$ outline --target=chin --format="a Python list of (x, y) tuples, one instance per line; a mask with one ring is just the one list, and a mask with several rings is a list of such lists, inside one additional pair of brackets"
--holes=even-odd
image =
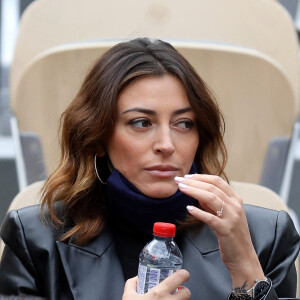
[(176, 186), (169, 187), (163, 186), (158, 186), (154, 188), (148, 189), (144, 191), (141, 191), (147, 196), (153, 198), (166, 198), (171, 196), (175, 194), (178, 189), (176, 184)]

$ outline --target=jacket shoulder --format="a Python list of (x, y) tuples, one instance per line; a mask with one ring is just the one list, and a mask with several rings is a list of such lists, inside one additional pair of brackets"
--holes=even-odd
[(294, 242), (299, 240), (299, 236), (296, 230), (293, 222), (288, 212), (282, 210), (280, 211), (260, 207), (252, 205), (245, 205), (245, 210), (247, 218), (249, 228), (251, 236), (253, 240), (253, 244), (260, 242), (268, 243), (273, 244), (275, 238), (279, 239), (280, 235), (284, 235), (288, 239)]
[(253, 245), (260, 257), (262, 265), (268, 266), (273, 261), (284, 255), (290, 256), (293, 260), (298, 255), (300, 244), (300, 238), (298, 233), (291, 218), (287, 212), (282, 210), (278, 211), (260, 207), (249, 205), (245, 205), (246, 214)]
[(245, 210), (249, 227), (252, 229), (256, 228), (256, 231), (260, 232), (268, 230), (270, 234), (279, 228), (276, 227), (280, 226), (288, 228), (293, 232), (297, 232), (296, 231), (293, 221), (290, 216), (288, 212), (281, 210), (279, 211), (267, 208), (260, 207), (253, 205), (245, 204)]
[[(15, 210), (10, 211), (5, 218), (1, 227), (0, 235), (4, 243), (15, 249), (19, 248), (13, 245), (23, 239), (20, 238), (25, 236), (27, 246), (29, 247), (33, 244), (39, 243), (39, 245), (47, 245), (48, 247), (57, 239), (63, 234), (63, 228), (55, 225), (51, 221), (50, 214), (47, 208), (41, 209), (41, 205), (37, 204), (39, 205), (34, 205)], [(60, 213), (62, 209), (60, 205), (56, 205), (54, 209)]]

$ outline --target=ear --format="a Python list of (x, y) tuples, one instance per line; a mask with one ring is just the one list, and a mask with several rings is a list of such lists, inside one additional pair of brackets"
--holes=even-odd
[(103, 146), (99, 146), (101, 147), (98, 147), (97, 152), (97, 156), (102, 157), (104, 157), (106, 154), (106, 152)]

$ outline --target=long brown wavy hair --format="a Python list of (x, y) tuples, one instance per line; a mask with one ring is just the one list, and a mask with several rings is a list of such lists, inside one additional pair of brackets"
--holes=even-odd
[[(190, 103), (197, 117), (197, 126), (199, 134), (199, 144), (195, 159), (201, 173), (220, 175), (227, 180), (224, 170), (227, 158), (223, 137), (225, 128), (223, 118), (216, 101), (205, 83), (186, 59), (170, 44), (160, 40), (151, 41), (147, 38), (140, 38), (129, 41), (122, 42), (114, 46), (96, 61), (86, 77), (78, 93), (61, 117), (61, 157), (59, 165), (46, 181), (42, 190), (42, 206), (47, 206), (53, 223), (59, 225), (65, 225), (67, 219), (72, 219), (72, 223), (60, 240), (66, 240), (72, 237), (79, 244), (85, 244), (100, 233), (104, 226), (106, 213), (104, 203), (103, 186), (97, 178), (94, 167), (94, 157), (99, 149), (103, 149), (113, 130), (118, 97), (122, 90), (134, 80), (143, 76), (161, 76), (165, 74), (171, 74), (180, 79), (187, 92)], [(63, 217), (57, 214), (53, 204), (58, 201), (63, 204), (65, 213)], [(192, 217), (186, 221), (186, 225), (197, 222)]]

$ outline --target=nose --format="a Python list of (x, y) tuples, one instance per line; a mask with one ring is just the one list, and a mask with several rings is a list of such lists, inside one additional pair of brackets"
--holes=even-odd
[(173, 141), (169, 127), (165, 128), (164, 128), (157, 131), (156, 134), (154, 143), (153, 148), (154, 153), (158, 154), (160, 153), (166, 156), (171, 155), (175, 150), (174, 142)]

